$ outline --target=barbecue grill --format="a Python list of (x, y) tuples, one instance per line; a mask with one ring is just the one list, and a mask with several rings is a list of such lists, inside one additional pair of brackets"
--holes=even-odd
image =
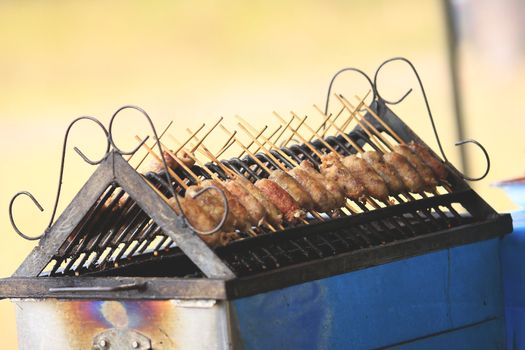
[[(502, 308), (499, 263), (499, 237), (512, 231), (510, 215), (496, 213), (465, 181), (463, 175), (447, 162), (449, 176), (434, 194), (424, 193), (394, 196), (390, 203), (356, 202), (335, 217), (322, 213), (307, 216), (300, 224), (286, 224), (275, 232), (259, 226), (254, 237), (241, 232), (243, 239), (212, 249), (176, 215), (165, 199), (172, 196), (165, 172), (140, 174), (130, 166), (115, 146), (100, 163), (93, 174), (11, 278), (0, 280), (0, 297), (15, 299), (20, 347), (24, 349), (162, 349), (187, 348), (348, 348), (396, 347), (408, 343), (423, 346), (431, 335), (455, 336), (468, 333), (472, 339), (500, 339), (503, 312)], [(312, 147), (321, 152), (328, 151), (326, 142), (341, 155), (356, 154), (355, 144), (380, 151), (377, 135), (396, 143), (423, 142), (390, 108), (385, 100), (378, 96), (374, 85), (374, 98), (360, 124), (345, 136), (339, 135), (281, 147), (281, 152), (263, 153), (221, 160), (222, 165), (253, 182), (268, 176), (267, 169), (279, 169), (274, 159), (291, 168), (290, 158), (299, 162), (306, 159), (319, 167), (320, 159)], [(210, 178), (210, 171), (222, 179), (229, 178), (223, 167), (211, 162), (203, 166), (193, 165), (190, 171), (203, 178)], [(188, 184), (195, 184), (195, 179), (185, 168), (177, 168), (176, 175)], [(429, 317), (429, 323), (421, 322), (420, 317)]]

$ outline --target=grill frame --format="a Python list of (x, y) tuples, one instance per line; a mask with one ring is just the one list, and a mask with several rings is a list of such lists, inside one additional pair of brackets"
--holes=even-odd
[[(471, 189), (452, 165), (446, 164), (450, 172), (449, 180), (455, 191), (451, 195), (465, 199), (462, 204), (478, 221), (473, 223), (372, 247), (297, 264), (245, 277), (237, 277), (220, 257), (220, 253), (209, 248), (190, 230), (183, 227), (181, 218), (174, 216), (171, 208), (159, 198), (157, 193), (134, 171), (120, 155), (112, 152), (99, 167), (48, 232), (11, 278), (0, 280), (0, 297), (63, 298), (159, 299), (188, 298), (234, 299), (376, 265), (433, 251), (501, 236), (512, 231), (511, 215), (497, 213)], [(39, 274), (97, 200), (109, 186), (119, 184), (138, 204), (203, 272), (209, 278), (137, 277), (34, 277)], [(406, 142), (413, 140), (425, 144), (410, 128), (383, 103), (375, 101), (370, 107)], [(366, 222), (377, 216), (391, 217), (394, 213), (408, 206), (418, 206), (424, 204), (425, 199), (362, 213), (344, 219), (349, 221)], [(304, 235), (316, 228), (316, 224), (292, 229)], [(247, 240), (238, 244), (256, 244), (257, 240), (273, 238), (268, 235)], [(365, 116), (370, 123), (379, 128), (378, 122), (368, 112)], [(324, 229), (336, 224), (336, 220), (317, 225)], [(442, 200), (444, 195), (428, 198), (428, 202)], [(358, 125), (353, 132), (362, 134), (363, 130)], [(361, 145), (367, 142), (360, 138), (356, 140)], [(120, 289), (124, 286), (133, 286), (129, 289)], [(101, 287), (97, 289), (88, 288), (94, 286)]]

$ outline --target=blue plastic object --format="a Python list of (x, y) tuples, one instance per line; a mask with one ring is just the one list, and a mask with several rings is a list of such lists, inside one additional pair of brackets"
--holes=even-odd
[(503, 241), (502, 248), (502, 261), (504, 281), (505, 307), (506, 324), (508, 344), (507, 349), (525, 349), (525, 211), (512, 212), (514, 230), (511, 234), (506, 236)]
[(500, 260), (501, 239), (492, 239), (423, 255), (258, 295), (233, 301), (232, 315), (239, 332), (242, 344), (248, 349), (373, 349), (377, 348), (398, 349), (505, 349), (505, 328), (502, 280)]

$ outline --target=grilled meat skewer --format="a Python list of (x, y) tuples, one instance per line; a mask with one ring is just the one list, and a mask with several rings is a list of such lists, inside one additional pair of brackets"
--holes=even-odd
[(346, 204), (346, 199), (339, 186), (334, 180), (326, 177), (318, 171), (311, 162), (307, 160), (303, 160), (299, 166), (320, 182), (327, 189), (326, 196), (333, 197), (335, 201), (331, 209), (338, 209), (342, 207)]
[(300, 207), (304, 209), (309, 210), (313, 209), (314, 201), (309, 193), (305, 191), (304, 187), (293, 177), (289, 174), (281, 170), (274, 170), (269, 175), (268, 179), (273, 181), (290, 194)]
[(427, 166), (431, 168), (434, 173), (437, 177), (438, 180), (445, 180), (448, 175), (448, 171), (442, 161), (435, 157), (428, 148), (418, 143), (411, 141), (408, 146), (415, 154), (419, 156), (419, 157)]
[(365, 160), (354, 155), (350, 155), (342, 159), (343, 164), (347, 167), (352, 175), (362, 181), (368, 195), (385, 202), (388, 202), (389, 190), (385, 182), (369, 164)]
[(246, 210), (248, 214), (249, 222), (254, 226), (258, 226), (264, 221), (266, 214), (266, 210), (256, 198), (243, 186), (239, 180), (235, 179), (236, 180), (228, 180), (223, 183), (224, 187), (243, 205)]
[(423, 191), (425, 187), (425, 183), (417, 171), (405, 157), (398, 153), (394, 152), (388, 152), (383, 155), (383, 158), (386, 163), (396, 170), (406, 189), (411, 192), (416, 193)]
[[(227, 199), (229, 210), (228, 217), (233, 217), (233, 226), (238, 229), (242, 231), (247, 231), (252, 228), (249, 219), (249, 215), (245, 207), (240, 203), (239, 199), (230, 193), (225, 187), (225, 186), (216, 180), (208, 179), (201, 182), (202, 187), (214, 186), (218, 188), (223, 191)], [(221, 199), (221, 206), (223, 206), (223, 202), (219, 194), (215, 191), (219, 199)]]
[(319, 212), (328, 212), (332, 210), (335, 204), (335, 201), (333, 197), (327, 195), (325, 187), (317, 180), (313, 177), (305, 170), (300, 167), (296, 167), (291, 169), (290, 169), (289, 173), (302, 187), (306, 189), (311, 196), (313, 201), (312, 209), (314, 209)]
[(321, 161), (322, 161), (320, 168), (321, 173), (327, 178), (336, 182), (343, 191), (346, 196), (352, 200), (361, 201), (365, 195), (365, 188), (362, 182), (353, 176), (350, 171), (346, 168), (337, 155), (333, 153), (330, 153), (322, 157)]
[[(201, 231), (208, 231), (213, 229), (217, 224), (210, 216), (208, 212), (202, 208), (196, 200), (192, 198), (178, 196), (179, 202), (187, 219), (192, 226)], [(218, 231), (209, 235), (199, 235), (200, 238), (207, 244), (212, 247), (221, 245), (225, 242), (221, 242), (223, 239), (224, 232)], [(177, 215), (181, 214), (174, 198), (168, 199), (168, 203), (173, 208)]]
[(425, 190), (433, 191), (438, 184), (434, 174), (430, 168), (421, 160), (419, 156), (412, 152), (409, 146), (405, 144), (402, 144), (394, 146), (394, 152), (400, 154), (405, 157), (416, 170), (422, 178), (425, 185)]
[(289, 222), (294, 223), (299, 222), (305, 215), (305, 213), (300, 207), (290, 194), (273, 181), (268, 179), (260, 179), (254, 184), (283, 214), (285, 220)]
[(404, 184), (394, 167), (387, 163), (385, 161), (380, 153), (375, 151), (367, 151), (362, 154), (363, 159), (371, 166), (384, 181), (388, 188), (390, 193), (394, 195), (402, 192), (406, 189)]
[(262, 205), (265, 210), (266, 214), (266, 220), (271, 224), (277, 225), (282, 224), (283, 216), (280, 210), (262, 193), (260, 189), (255, 186), (252, 182), (241, 176), (239, 176), (235, 179)]

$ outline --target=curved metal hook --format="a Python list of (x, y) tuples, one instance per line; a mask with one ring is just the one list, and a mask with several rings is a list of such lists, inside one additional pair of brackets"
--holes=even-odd
[[(391, 105), (399, 103), (405, 99), (412, 90), (410, 88), (399, 100), (392, 102), (387, 100), (382, 97), (379, 92), (377, 81), (380, 70), (388, 63), (395, 61), (402, 61), (409, 65), (417, 80), (420, 88), (431, 124), (435, 138), (444, 161), (449, 162), (442, 146), (429, 103), (422, 81), (417, 70), (412, 62), (403, 57), (394, 57), (383, 62), (377, 69), (374, 75), (374, 85), (376, 88), (378, 98), (386, 103)], [(459, 146), (469, 143), (475, 143), (483, 152), (486, 159), (486, 169), (482, 176), (474, 178), (461, 174), (463, 179), (470, 181), (478, 181), (486, 177), (490, 169), (490, 158), (485, 148), (476, 140), (469, 139), (458, 142), (454, 145)]]
[(9, 216), (11, 224), (16, 233), (23, 238), (27, 240), (39, 240), (45, 233), (45, 232), (38, 236), (31, 237), (26, 235), (19, 230), (14, 220), (14, 218), (12, 214), (12, 209), (14, 202), (18, 196), (23, 195), (25, 195), (29, 197), (41, 212), (44, 210), (43, 208), (33, 195), (30, 192), (26, 191), (20, 191), (13, 196), (9, 204)]
[[(385, 99), (379, 92), (378, 83), (377, 85), (378, 76), (380, 71), (386, 64), (391, 62), (400, 60), (405, 62), (410, 65), (416, 76), (425, 99), (427, 102), (426, 95), (421, 80), (417, 71), (411, 62), (407, 59), (403, 57), (395, 57), (387, 60), (380, 64), (376, 71), (374, 75), (374, 79), (373, 84), (376, 89), (376, 93), (377, 97), (386, 103), (391, 105), (395, 105), (403, 101), (414, 89), (411, 88), (405, 93), (399, 99), (395, 101), (390, 101)], [(430, 110), (428, 106), (427, 103), (428, 110)]]
[(134, 153), (145, 143), (149, 136), (144, 139), (133, 151), (129, 152), (123, 151), (117, 147), (114, 141), (112, 131), (113, 124), (116, 117), (120, 112), (126, 109), (133, 109), (140, 112), (147, 120), (151, 128), (157, 145), (159, 150), (160, 157), (161, 157), (166, 176), (166, 182), (170, 191), (171, 195), (175, 198), (179, 209), (181, 209), (181, 207), (177, 197), (169, 175), (168, 168), (163, 152), (161, 144), (155, 127), (151, 118), (144, 109), (137, 106), (131, 105), (126, 105), (119, 108), (112, 116), (110, 120), (109, 129), (109, 140), (111, 144), (117, 152), (123, 155), (129, 155)]
[(330, 82), (328, 88), (324, 114), (328, 115), (329, 102), (331, 94), (331, 90), (334, 82), (337, 77), (342, 73), (346, 71), (353, 71), (362, 75), (368, 82), (371, 87), (373, 94), (373, 95), (372, 101), (375, 100), (377, 93), (376, 95), (376, 90), (374, 84), (369, 76), (363, 71), (357, 68), (352, 67), (348, 67), (342, 69), (335, 73)]
[[(131, 105), (126, 105), (121, 107), (115, 111), (110, 120), (109, 129), (109, 139), (113, 147), (116, 151), (122, 155), (130, 155), (136, 153), (149, 138), (148, 136), (135, 148), (131, 151), (127, 152), (120, 149), (115, 143), (113, 138), (112, 129), (114, 120), (118, 114), (122, 111), (126, 109), (133, 109), (138, 111), (146, 117), (154, 133), (157, 142), (158, 140), (157, 133), (153, 123), (151, 119), (144, 109), (137, 106)], [(162, 156), (162, 148), (159, 143), (159, 148)], [(165, 166), (165, 160), (163, 156), (162, 157)], [(169, 180), (168, 178), (168, 183), (172, 183)], [(166, 171), (167, 174), (167, 167), (165, 167)]]
[(224, 212), (222, 217), (218, 225), (212, 229), (207, 231), (202, 231), (197, 229), (190, 223), (188, 219), (184, 216), (186, 223), (191, 229), (201, 235), (210, 235), (220, 230), (224, 224), (228, 215), (229, 211), (229, 207), (225, 193), (219, 188), (215, 186), (208, 186), (196, 192), (192, 197), (194, 199), (198, 197), (204, 193), (211, 190), (217, 190), (220, 194), (222, 196), (224, 208)]
[(13, 213), (13, 205), (17, 197), (24, 195), (28, 196), (38, 208), (41, 211), (45, 210), (43, 208), (33, 195), (27, 191), (22, 191), (15, 194), (12, 198), (9, 205), (9, 215), (11, 224), (18, 235), (28, 240), (37, 240), (43, 237), (48, 232), (54, 221), (61, 193), (62, 184), (65, 165), (65, 160), (67, 148), (67, 144), (70, 131), (74, 124), (81, 120), (89, 120), (95, 122), (104, 132), (107, 142), (106, 151), (103, 157), (96, 161), (90, 160), (81, 150), (76, 147), (73, 148), (81, 157), (83, 160), (92, 165), (98, 164), (104, 160), (108, 153), (110, 148), (110, 143), (108, 139), (108, 131), (104, 126), (97, 118), (89, 116), (82, 116), (73, 120), (69, 125), (64, 136), (58, 185), (55, 201), (51, 217), (48, 225), (45, 231), (41, 235), (32, 237), (25, 234), (20, 231), (15, 223)]
[(485, 157), (486, 161), (486, 169), (484, 173), (479, 177), (474, 178), (466, 176), (467, 175), (462, 174), (462, 176), (465, 180), (472, 181), (478, 181), (484, 179), (488, 174), (490, 170), (491, 165), (490, 158), (488, 153), (482, 144), (477, 141), (473, 139), (469, 139), (465, 140), (459, 141), (455, 143), (456, 146), (460, 146), (465, 144), (470, 143), (477, 145), (482, 151)]

